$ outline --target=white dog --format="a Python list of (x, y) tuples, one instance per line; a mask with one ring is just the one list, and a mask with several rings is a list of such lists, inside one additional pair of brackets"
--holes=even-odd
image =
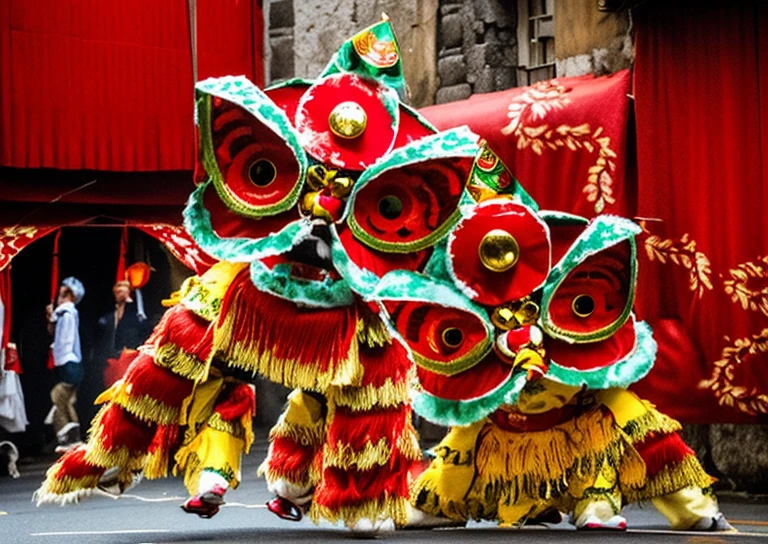
[(5, 455), (8, 459), (8, 472), (11, 477), (15, 478), (19, 478), (20, 474), (17, 468), (17, 462), (19, 458), (19, 453), (17, 448), (11, 441), (0, 441), (0, 455)]

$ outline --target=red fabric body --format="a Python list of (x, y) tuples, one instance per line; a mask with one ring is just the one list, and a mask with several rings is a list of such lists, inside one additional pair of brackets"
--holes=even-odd
[(74, 479), (78, 479), (90, 476), (99, 476), (104, 472), (104, 468), (92, 465), (85, 460), (87, 450), (85, 446), (81, 446), (65, 453), (59, 461), (59, 467), (55, 478), (60, 479), (66, 476)]
[(230, 313), (235, 317), (230, 338), (217, 340), (217, 349), (239, 345), (258, 351), (269, 351), (276, 360), (291, 361), (314, 368), (320, 373), (333, 372), (348, 359), (355, 338), (357, 323), (357, 312), (354, 306), (330, 308), (301, 308), (289, 301), (258, 290), (251, 281), (249, 269), (245, 269), (236, 277), (223, 300), (219, 326)]
[[(635, 389), (670, 415), (685, 422), (724, 422), (765, 421), (768, 405), (763, 400), (763, 415), (758, 417), (759, 395), (768, 393), (768, 352), (757, 349), (758, 343), (768, 341), (768, 262), (762, 260), (768, 247), (768, 224), (765, 220), (768, 146), (768, 8), (763, 1), (649, 4), (638, 12), (635, 22), (637, 30), (635, 84), (639, 181), (638, 216), (661, 219), (647, 223), (648, 230), (679, 249), (696, 267), (689, 270), (680, 256), (677, 265), (667, 253), (665, 265), (658, 259), (641, 261), (638, 299), (639, 317), (649, 320), (660, 348), (655, 370)], [(723, 371), (717, 392), (711, 384), (700, 388), (701, 381), (712, 377), (717, 361), (732, 363), (733, 378)], [(729, 282), (741, 277), (736, 286), (743, 299), (725, 292)], [(716, 393), (725, 393), (719, 406)], [(707, 272), (702, 256), (710, 262)]]
[[(193, 164), (193, 82), (187, 2), (183, 0), (163, 2), (150, 1), (88, 0), (65, 3), (53, 0), (13, 0), (0, 6), (0, 101), (0, 165), (28, 168), (88, 169), (122, 171), (192, 170)], [(224, 2), (201, 0), (197, 1), (198, 78), (241, 73), (262, 84), (263, 16), (259, 0)]]
[[(608, 157), (606, 164), (610, 181), (601, 174), (603, 183), (611, 192), (606, 191), (605, 212), (631, 217), (634, 212), (634, 176), (626, 168), (627, 127), (630, 105), (628, 95), (630, 78), (628, 70), (606, 77), (583, 76), (557, 79), (554, 84), (545, 83), (532, 87), (516, 88), (489, 94), (476, 95), (464, 101), (428, 107), (419, 111), (439, 129), (443, 130), (465, 124), (487, 141), (490, 146), (543, 209), (564, 211), (590, 217), (594, 216), (596, 200), (588, 200), (590, 176), (599, 173), (591, 168), (597, 167), (603, 143), (616, 157)], [(520, 123), (512, 125), (515, 117)], [(521, 147), (521, 141), (529, 142)]]
[(255, 413), (256, 407), (255, 390), (251, 385), (243, 383), (230, 386), (217, 398), (215, 410), (223, 420), (232, 421), (243, 416), (249, 415), (251, 418)]
[(101, 420), (102, 427), (98, 430), (98, 443), (107, 451), (112, 451), (125, 446), (132, 455), (141, 455), (146, 452), (154, 437), (156, 429), (156, 424), (141, 421), (116, 404), (111, 404), (104, 413)]
[(213, 337), (212, 326), (209, 322), (195, 314), (179, 304), (166, 311), (161, 320), (145, 343), (153, 344), (159, 347), (169, 343), (173, 343), (190, 355), (194, 355), (201, 361), (207, 360), (211, 349)]
[(412, 364), (408, 358), (408, 353), (401, 343), (393, 340), (390, 344), (380, 347), (373, 348), (361, 343), (359, 347), (359, 360), (364, 369), (361, 386), (383, 387), (389, 379), (395, 385), (407, 382), (410, 369)]
[(147, 396), (170, 407), (181, 408), (185, 398), (191, 394), (194, 382), (156, 365), (152, 357), (141, 352), (129, 366), (123, 379), (130, 387), (130, 397), (138, 399)]
[(270, 440), (269, 469), (292, 482), (302, 482), (306, 479), (309, 468), (313, 462), (316, 452), (316, 447), (302, 445), (289, 438), (284, 437), (281, 437)]
[(369, 501), (378, 501), (390, 497), (402, 497), (407, 498), (409, 494), (409, 484), (407, 476), (416, 462), (411, 461), (396, 453), (388, 466), (378, 466), (366, 471), (347, 471), (334, 467), (328, 467), (323, 472), (323, 477), (314, 494), (314, 501), (324, 507), (334, 510), (363, 504)]
[(178, 445), (180, 436), (179, 432), (180, 428), (178, 425), (173, 424), (169, 425), (163, 425), (157, 426), (154, 436), (147, 450), (150, 455), (158, 451), (165, 452), (170, 452)]
[(140, 352), (136, 350), (127, 349), (123, 349), (118, 358), (107, 358), (107, 365), (103, 372), (104, 386), (107, 388), (111, 387), (116, 381), (122, 378), (131, 363), (139, 356)]
[(678, 433), (674, 433), (659, 435), (652, 435), (645, 438), (641, 443), (634, 445), (645, 463), (646, 467), (646, 474), (648, 479), (653, 477), (666, 468), (673, 468), (684, 460), (687, 456), (695, 455), (695, 452), (687, 446)]
[(337, 407), (327, 433), (326, 443), (334, 446), (340, 442), (351, 447), (355, 451), (362, 451), (369, 441), (374, 447), (383, 437), (387, 444), (394, 448), (398, 438), (402, 435), (410, 416), (411, 410), (409, 405), (403, 404), (388, 409), (376, 408), (366, 411), (355, 411), (346, 407)]

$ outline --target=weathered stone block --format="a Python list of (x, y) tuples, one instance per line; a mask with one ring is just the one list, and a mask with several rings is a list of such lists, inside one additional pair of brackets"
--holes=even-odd
[(291, 28), (295, 25), (294, 21), (293, 0), (283, 0), (279, 1), (274, 1), (269, 3), (269, 25), (270, 29), (285, 28)]
[(270, 82), (273, 82), (294, 77), (294, 38), (291, 36), (270, 38), (269, 42), (270, 48), (270, 74), (269, 72)]
[(444, 16), (450, 14), (457, 13), (463, 6), (463, 1), (461, 0), (446, 1), (440, 0), (440, 13)]
[(475, 45), (467, 50), (466, 55), (466, 61), (469, 72), (478, 72), (486, 67), (495, 67), (508, 65), (507, 53), (510, 48), (501, 44), (494, 44), (484, 43)]
[(495, 79), (494, 68), (486, 67), (479, 71), (474, 81), (473, 90), (474, 93), (487, 93), (495, 91)]
[(516, 4), (510, 1), (496, 0), (472, 0), (472, 2), (477, 19), (487, 24), (493, 24), (501, 28), (513, 26), (514, 21), (514, 16), (516, 13)]
[(452, 47), (454, 48), (441, 49), (439, 56), (440, 58), (444, 58), (463, 54), (463, 51), (461, 47)]
[(438, 74), (440, 78), (440, 86), (445, 87), (458, 84), (466, 81), (467, 71), (467, 66), (463, 55), (456, 55), (454, 56), (441, 58), (438, 62)]
[(438, 104), (452, 102), (468, 98), (472, 93), (472, 87), (467, 83), (462, 83), (462, 84), (441, 88), (437, 91), (436, 98), (436, 103)]
[(708, 455), (709, 445), (709, 425), (695, 424), (684, 424), (680, 434), (686, 444), (695, 451), (698, 459), (704, 464)]
[(496, 68), (494, 75), (495, 90), (503, 90), (515, 87), (517, 86), (517, 79), (516, 70), (511, 68)]
[(736, 483), (737, 489), (755, 493), (768, 493), (768, 443), (768, 425), (728, 424), (710, 425), (710, 440), (712, 459), (715, 467)]
[(463, 38), (462, 23), (461, 17), (457, 12), (443, 17), (440, 24), (440, 44), (441, 48), (446, 48), (461, 47)]

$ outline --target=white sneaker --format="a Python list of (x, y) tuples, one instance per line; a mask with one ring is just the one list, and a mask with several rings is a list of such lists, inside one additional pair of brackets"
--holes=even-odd
[(626, 530), (627, 522), (624, 516), (616, 515), (607, 520), (602, 520), (598, 517), (594, 515), (590, 515), (586, 519), (577, 521), (576, 526), (578, 530), (603, 530), (622, 531)]
[(727, 521), (722, 512), (718, 512), (717, 516), (713, 518), (707, 517), (702, 518), (688, 530), (694, 531), (713, 532), (737, 532), (737, 530)]
[(374, 538), (382, 533), (395, 532), (395, 524), (393, 518), (380, 519), (372, 520), (368, 518), (362, 518), (354, 524), (346, 526), (348, 527), (354, 536), (361, 538)]
[(79, 423), (73, 422), (68, 423), (57, 432), (57, 440), (60, 445), (68, 445), (74, 443), (79, 442), (80, 438), (80, 427)]

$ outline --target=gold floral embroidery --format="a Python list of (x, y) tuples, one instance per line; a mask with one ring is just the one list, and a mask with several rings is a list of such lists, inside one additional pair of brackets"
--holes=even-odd
[(566, 94), (570, 91), (555, 80), (539, 82), (513, 100), (508, 109), (508, 117), (511, 121), (500, 131), (505, 135), (511, 135), (517, 139), (517, 148), (522, 150), (530, 147), (533, 152), (540, 155), (547, 149), (556, 150), (565, 146), (572, 151), (583, 149), (592, 154), (597, 153), (597, 159), (588, 171), (587, 182), (582, 191), (589, 202), (594, 202), (595, 213), (602, 213), (607, 205), (615, 204), (613, 193), (613, 178), (616, 168), (615, 160), (617, 156), (610, 146), (611, 141), (609, 136), (602, 135), (604, 127), (597, 127), (594, 131), (589, 123), (584, 123), (577, 126), (563, 125), (552, 127), (546, 124), (531, 127), (531, 123), (543, 120), (549, 112), (563, 109), (571, 101)]
[(684, 233), (680, 239), (663, 239), (659, 236), (652, 234), (647, 230), (645, 221), (638, 222), (647, 236), (644, 241), (644, 247), (649, 260), (665, 264), (669, 261), (688, 270), (689, 274), (689, 289), (697, 294), (698, 298), (702, 297), (705, 291), (714, 289), (711, 279), (712, 272), (710, 259), (704, 254), (696, 249), (696, 241), (690, 238), (689, 233)]
[(18, 242), (25, 238), (30, 241), (36, 237), (39, 229), (33, 226), (18, 226), (10, 227), (0, 228), (0, 270), (2, 270), (11, 260), (26, 244), (18, 245)]
[(720, 359), (715, 361), (713, 371), (710, 379), (701, 381), (699, 387), (710, 389), (718, 400), (719, 404), (735, 408), (749, 415), (768, 414), (768, 394), (760, 393), (756, 386), (749, 389), (743, 386), (734, 384), (734, 369), (743, 363), (749, 358), (768, 352), (768, 327), (756, 335), (735, 340), (732, 344), (730, 338), (724, 337), (729, 344), (723, 348)]
[(768, 255), (751, 262), (741, 263), (736, 268), (728, 270), (732, 279), (723, 281), (725, 293), (731, 296), (732, 301), (741, 305), (743, 310), (759, 311), (768, 317), (768, 282), (763, 280), (768, 280)]

